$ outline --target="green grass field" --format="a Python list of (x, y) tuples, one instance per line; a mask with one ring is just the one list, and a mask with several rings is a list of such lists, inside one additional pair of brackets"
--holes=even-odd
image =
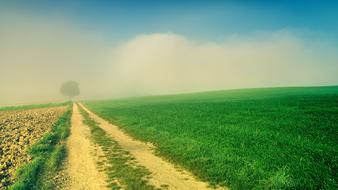
[(134, 98), (119, 100), (89, 101), (84, 104), (104, 118), (121, 127), (127, 132), (136, 138), (154, 143), (157, 147), (157, 153), (191, 171), (203, 180), (237, 189), (338, 189), (337, 173), (338, 169), (338, 87), (313, 87), (299, 88), (294, 88), (274, 88), (234, 90), (178, 95)]

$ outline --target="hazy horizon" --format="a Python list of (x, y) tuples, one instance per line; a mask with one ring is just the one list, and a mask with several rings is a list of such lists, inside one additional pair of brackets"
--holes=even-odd
[(313, 1), (300, 1), (296, 3), (289, 1), (270, 2), (266, 1), (251, 2), (243, 1), (213, 2), (191, 1), (165, 1), (161, 3), (154, 1), (145, 1), (141, 3), (130, 1), (122, 1), (98, 3), (91, 1), (6, 1), (0, 1), (0, 105), (8, 105), (66, 100), (59, 91), (60, 86), (64, 81), (75, 80), (80, 84), (81, 94), (78, 99), (93, 99), (181, 93), (244, 88), (295, 86), (338, 85), (338, 53), (337, 3), (317, 3)]

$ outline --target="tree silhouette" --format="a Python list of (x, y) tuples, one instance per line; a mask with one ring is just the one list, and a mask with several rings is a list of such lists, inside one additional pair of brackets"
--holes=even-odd
[(75, 81), (70, 81), (63, 83), (61, 86), (60, 91), (64, 96), (68, 96), (71, 100), (74, 97), (79, 95), (80, 93), (79, 84)]

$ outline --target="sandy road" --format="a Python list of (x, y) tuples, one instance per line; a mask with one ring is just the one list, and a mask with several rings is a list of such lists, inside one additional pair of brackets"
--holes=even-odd
[(70, 178), (67, 185), (66, 189), (83, 190), (101, 190), (108, 189), (106, 186), (106, 177), (104, 173), (98, 171), (94, 155), (92, 154), (95, 150), (95, 147), (90, 142), (89, 136), (90, 134), (89, 127), (83, 124), (83, 118), (78, 109), (77, 105), (75, 103), (73, 106), (73, 114), (71, 120), (71, 134), (67, 142), (68, 152), (68, 159), (66, 165), (66, 172)]
[(149, 178), (150, 183), (157, 187), (160, 187), (164, 185), (169, 189), (190, 190), (198, 190), (211, 189), (207, 183), (199, 181), (194, 178), (192, 174), (186, 171), (179, 169), (172, 164), (155, 155), (151, 146), (143, 142), (135, 140), (126, 134), (117, 127), (111, 124), (93, 113), (81, 104), (80, 104), (89, 114), (91, 118), (95, 120), (100, 126), (103, 129), (124, 149), (128, 151), (137, 161), (141, 165), (147, 168), (152, 174), (150, 180)]

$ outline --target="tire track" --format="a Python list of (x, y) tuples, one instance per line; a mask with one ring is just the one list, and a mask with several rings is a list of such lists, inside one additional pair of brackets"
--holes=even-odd
[[(90, 117), (98, 123), (102, 129), (106, 131), (120, 146), (131, 154), (135, 158), (138, 163), (148, 169), (152, 173), (149, 182), (153, 185), (159, 188), (171, 189), (188, 190), (196, 190), (213, 189), (206, 183), (198, 180), (189, 172), (179, 168), (161, 158), (157, 156), (153, 153), (153, 147), (141, 141), (135, 140), (126, 134), (122, 131), (116, 126), (111, 124), (90, 111), (84, 106), (81, 103), (80, 105), (83, 109), (89, 113)], [(218, 187), (217, 189), (223, 189)]]

